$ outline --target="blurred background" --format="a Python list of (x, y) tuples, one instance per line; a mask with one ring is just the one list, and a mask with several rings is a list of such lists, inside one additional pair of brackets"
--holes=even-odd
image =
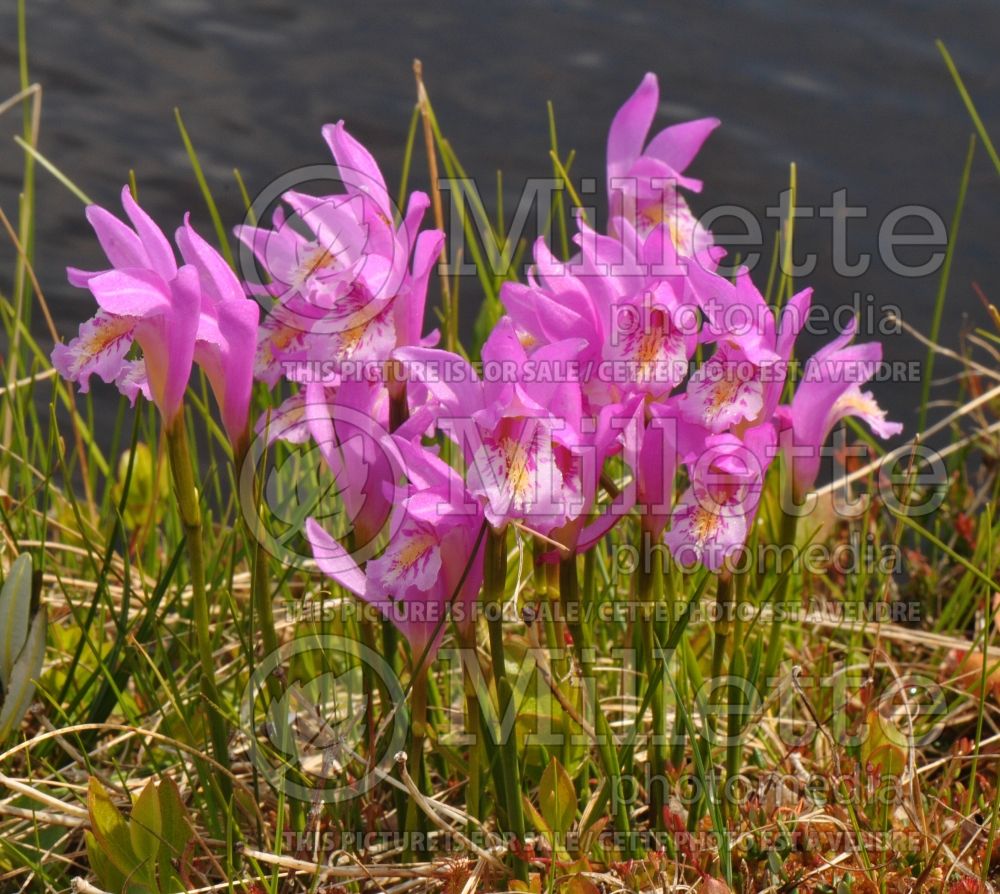
[[(879, 224), (893, 208), (924, 204), (950, 222), (972, 125), (933, 42), (939, 36), (948, 45), (987, 125), (1000, 140), (1000, 5), (994, 0), (808, 3), (792, 0), (748, 2), (647, 3), (636, 0), (551, 2), (375, 3), (167, 0), (141, 2), (28, 0), (30, 77), (45, 87), (40, 150), (95, 200), (116, 210), (118, 192), (134, 168), (143, 204), (170, 232), (189, 208), (197, 227), (211, 239), (211, 225), (174, 122), (173, 107), (180, 107), (228, 227), (240, 221), (243, 209), (231, 169), (239, 167), (252, 194), (286, 169), (329, 160), (319, 128), (340, 118), (377, 156), (395, 192), (415, 93), (411, 64), (419, 56), (441, 126), (492, 208), (497, 169), (503, 170), (507, 208), (513, 210), (525, 178), (551, 176), (546, 100), (554, 102), (562, 151), (577, 149), (573, 175), (603, 177), (607, 124), (647, 70), (659, 74), (663, 101), (655, 127), (710, 114), (723, 120), (690, 172), (706, 181), (705, 192), (691, 202), (697, 213), (722, 202), (743, 205), (761, 220), (768, 258), (776, 222), (764, 214), (787, 186), (789, 162), (797, 162), (800, 205), (827, 205), (834, 190), (847, 189), (849, 204), (867, 206), (868, 217), (850, 221), (848, 255), (875, 251)], [(68, 286), (63, 271), (68, 264), (91, 268), (103, 260), (76, 197), (39, 169), (36, 267), (60, 332), (68, 339), (91, 309), (89, 296)], [(958, 243), (941, 340), (955, 347), (963, 325), (988, 320), (972, 284), (1000, 303), (1000, 271), (991, 262), (997, 235), (998, 180), (984, 150), (979, 146)], [(795, 254), (817, 253), (817, 269), (800, 283), (816, 286), (816, 300), (831, 307), (852, 302), (855, 290), (881, 304), (898, 304), (909, 324), (928, 330), (939, 274), (915, 279), (894, 275), (876, 256), (864, 277), (846, 280), (833, 272), (830, 219), (797, 222)], [(14, 220), (23, 155), (11, 138), (22, 126), (19, 112), (0, 117), (0, 204)], [(0, 8), (0, 100), (18, 90), (16, 4)], [(919, 384), (875, 388), (894, 416), (911, 422)], [(923, 359), (925, 350), (907, 335), (886, 339), (888, 359)], [(462, 282), (465, 330), (474, 316), (479, 292), (473, 276)], [(418, 144), (411, 186), (426, 186), (425, 158)], [(0, 238), (0, 270), (13, 270), (11, 244)], [(909, 264), (927, 259), (928, 248), (900, 251)]]

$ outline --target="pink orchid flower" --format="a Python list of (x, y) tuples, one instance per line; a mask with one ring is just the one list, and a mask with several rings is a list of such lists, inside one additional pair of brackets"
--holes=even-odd
[(823, 445), (836, 424), (845, 417), (851, 416), (862, 419), (879, 438), (890, 438), (902, 432), (902, 424), (887, 421), (885, 410), (879, 407), (871, 391), (862, 391), (860, 385), (873, 377), (882, 358), (882, 346), (876, 342), (851, 345), (858, 323), (854, 319), (840, 336), (819, 351), (807, 362), (790, 407), (781, 407), (779, 417), (783, 423), (782, 446), (792, 470), (793, 491), (799, 499), (812, 488), (818, 476)]
[(659, 104), (659, 85), (655, 74), (647, 73), (635, 92), (617, 112), (610, 127), (607, 145), (607, 170), (612, 230), (617, 230), (616, 219), (627, 221), (633, 228), (643, 233), (665, 223), (679, 252), (689, 258), (711, 245), (711, 235), (700, 225), (679, 191), (678, 186), (699, 193), (703, 183), (684, 174), (710, 133), (720, 124), (718, 119), (706, 118), (667, 127), (645, 143)]
[(398, 627), (409, 642), (414, 663), (428, 650), (428, 661), (436, 654), (449, 617), (467, 634), (475, 621), (474, 607), (483, 579), (483, 550), (478, 545), (483, 519), (475, 501), (466, 495), (463, 482), (454, 470), (428, 451), (399, 436), (391, 438), (400, 453), (410, 484), (404, 499), (393, 509), (398, 518), (385, 550), (361, 569), (353, 557), (311, 517), (306, 523), (306, 535), (319, 568), (331, 578), (375, 608)]
[(738, 272), (734, 283), (693, 263), (689, 275), (707, 319), (702, 335), (702, 341), (716, 341), (716, 350), (691, 376), (680, 404), (684, 418), (715, 433), (731, 430), (737, 431), (772, 420), (786, 379), (794, 341), (805, 322), (813, 290), (806, 289), (791, 298), (778, 321), (744, 268)]
[[(106, 383), (113, 383), (134, 403), (139, 392), (156, 404), (169, 428), (179, 414), (194, 361), (205, 369), (218, 404), (226, 433), (237, 451), (245, 448), (252, 381), (252, 362), (259, 312), (256, 302), (247, 299), (236, 277), (219, 254), (194, 231), (187, 217), (175, 236), (186, 264), (178, 267), (172, 247), (161, 230), (133, 199), (128, 186), (122, 190), (122, 203), (134, 229), (130, 228), (101, 207), (90, 206), (86, 213), (113, 268), (99, 273), (68, 269), (70, 283), (90, 289), (101, 309), (81, 326), (78, 337), (52, 351), (53, 364), (66, 379), (80, 383), (81, 390), (87, 392), (90, 375), (97, 373)], [(139, 360), (126, 359), (134, 341), (143, 351)]]
[(386, 451), (385, 438), (389, 430), (389, 400), (387, 390), (379, 385), (362, 381), (346, 381), (333, 391), (315, 382), (305, 386), (305, 398), (311, 409), (308, 420), (309, 430), (336, 482), (356, 549), (371, 547), (388, 524), (393, 507), (394, 493), (391, 486), (400, 473), (392, 454)]
[(270, 282), (254, 289), (278, 298), (294, 294), (319, 303), (326, 292), (335, 292), (338, 283), (354, 277), (367, 244), (367, 232), (359, 221), (361, 201), (347, 196), (334, 195), (319, 198), (289, 190), (282, 197), (292, 211), (290, 217), (282, 205), (275, 209), (272, 218), (273, 228), (265, 228), (244, 224), (235, 228), (236, 235), (253, 253), (270, 278)]
[(602, 406), (629, 402), (633, 396), (656, 399), (668, 396), (687, 376), (688, 362), (697, 345), (698, 305), (665, 227), (655, 228), (644, 238), (633, 232), (624, 240), (599, 234), (581, 222), (580, 231), (574, 240), (580, 247), (579, 255), (567, 263), (555, 261), (542, 239), (535, 244), (535, 267), (526, 286), (513, 283), (504, 284), (500, 297), (515, 323), (523, 344), (534, 346), (573, 337), (582, 340), (575, 360), (580, 370), (586, 413), (596, 413)]
[[(358, 212), (344, 207), (349, 198), (331, 195), (324, 202), (290, 192), (283, 197), (296, 212), (290, 219), (280, 206), (273, 215), (274, 229), (267, 229), (244, 225), (236, 228), (236, 236), (253, 252), (270, 281), (264, 286), (248, 285), (248, 290), (272, 297), (273, 305), (262, 321), (255, 365), (256, 376), (273, 386), (296, 361), (306, 359), (306, 342), (313, 322), (318, 322), (328, 314), (335, 298), (344, 296), (355, 278), (365, 243), (365, 234), (357, 222)], [(351, 321), (339, 319), (338, 331), (349, 330)], [(300, 232), (302, 227), (312, 234), (307, 237)]]
[[(52, 355), (53, 365), (65, 379), (79, 383), (81, 391), (88, 392), (90, 375), (96, 374), (107, 383), (113, 383), (133, 402), (140, 391), (156, 404), (168, 429), (172, 426), (180, 411), (193, 363), (202, 302), (199, 270), (189, 265), (178, 268), (171, 245), (157, 225), (135, 202), (127, 185), (120, 196), (132, 229), (101, 207), (91, 204), (85, 212), (111, 264), (111, 269), (90, 273), (70, 267), (67, 272), (71, 284), (91, 290), (100, 310), (80, 326), (79, 335), (68, 343), (55, 346)], [(134, 342), (142, 349), (141, 360), (126, 359)]]
[(765, 473), (775, 453), (776, 435), (773, 425), (768, 423), (747, 431), (742, 439), (728, 433), (712, 435), (706, 438), (701, 452), (689, 454), (685, 459), (691, 484), (674, 509), (670, 528), (663, 539), (680, 565), (688, 566), (699, 563), (716, 572), (722, 569), (726, 560), (735, 555), (745, 543), (759, 504)]
[(238, 456), (245, 451), (248, 441), (248, 420), (253, 380), (253, 364), (259, 318), (259, 308), (255, 301), (247, 298), (236, 276), (220, 254), (198, 235), (190, 224), (189, 215), (185, 215), (184, 226), (177, 230), (175, 240), (186, 263), (197, 271), (202, 295), (201, 312), (194, 353), (195, 362), (205, 371), (219, 407), (224, 429)]
[[(236, 234), (254, 254), (271, 280), (263, 289), (276, 300), (262, 324), (255, 369), (258, 377), (272, 385), (282, 378), (297, 379), (316, 378), (316, 367), (336, 373), (345, 361), (365, 364), (385, 362), (397, 346), (435, 343), (434, 335), (421, 339), (428, 282), (445, 237), (438, 231), (418, 231), (430, 199), (422, 192), (412, 193), (400, 226), (393, 224), (394, 210), (382, 175), (372, 155), (339, 124), (326, 126), (323, 130), (347, 193), (316, 198), (292, 191), (282, 197), (296, 214), (291, 220), (279, 209), (274, 218), (274, 230), (241, 225)], [(303, 224), (311, 233), (306, 237), (295, 224)]]
[(405, 430), (418, 433), (434, 423), (464, 451), (470, 492), (483, 503), (487, 520), (496, 530), (518, 521), (543, 534), (580, 516), (586, 502), (572, 454), (580, 442), (582, 396), (568, 364), (579, 349), (578, 339), (542, 346), (529, 355), (518, 338), (510, 318), (502, 317), (482, 348), (484, 378), (479, 377), (465, 358), (437, 349), (407, 348), (397, 353), (410, 366), (409, 388), (419, 382), (429, 395), (430, 403), (413, 415)]

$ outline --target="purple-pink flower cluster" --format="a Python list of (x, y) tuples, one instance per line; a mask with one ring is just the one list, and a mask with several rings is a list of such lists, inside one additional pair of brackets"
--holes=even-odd
[[(112, 267), (100, 273), (69, 272), (73, 284), (90, 289), (100, 309), (73, 341), (53, 352), (55, 367), (84, 388), (92, 372), (133, 398), (140, 391), (157, 404), (169, 426), (180, 408), (193, 362), (202, 365), (214, 388), (226, 430), (236, 445), (245, 435), (252, 377), (272, 388), (284, 380), (297, 391), (261, 418), (269, 439), (314, 441), (338, 484), (350, 534), (334, 536), (313, 518), (305, 529), (319, 569), (399, 623), (416, 649), (433, 645), (441, 609), (456, 593), (465, 606), (476, 600), (482, 581), (481, 531), (484, 524), (538, 535), (556, 558), (588, 550), (625, 517), (637, 518), (642, 532), (665, 542), (678, 562), (717, 570), (748, 541), (769, 466), (783, 454), (798, 496), (811, 489), (819, 473), (819, 451), (838, 420), (858, 416), (881, 438), (900, 432), (862, 387), (882, 358), (879, 344), (853, 344), (853, 326), (809, 360), (789, 402), (788, 372), (795, 342), (809, 311), (812, 290), (803, 290), (775, 312), (742, 268), (731, 280), (716, 271), (722, 252), (686, 202), (703, 184), (685, 173), (719, 121), (708, 118), (671, 126), (648, 138), (659, 101), (658, 80), (650, 73), (615, 116), (606, 142), (609, 220), (600, 232), (579, 215), (573, 257), (560, 260), (543, 238), (536, 242), (526, 282), (506, 282), (499, 297), (506, 311), (483, 345), (480, 365), (436, 347), (437, 333), (423, 333), (428, 283), (443, 248), (444, 233), (421, 227), (430, 199), (417, 191), (397, 214), (377, 163), (340, 123), (323, 128), (345, 189), (323, 198), (289, 191), (269, 227), (241, 226), (236, 233), (267, 274), (262, 284), (240, 284), (221, 258), (186, 224), (176, 233), (182, 266), (162, 233), (124, 190), (123, 201), (132, 229), (97, 206), (87, 211)], [(607, 486), (609, 461), (629, 470), (624, 489)], [(405, 621), (393, 607), (421, 607)], [(389, 375), (357, 375), (359, 369), (393, 370)]]
[[(131, 228), (102, 207), (89, 206), (86, 214), (112, 267), (94, 273), (70, 268), (67, 275), (72, 285), (91, 290), (99, 308), (95, 316), (83, 323), (77, 337), (54, 348), (51, 361), (60, 374), (87, 392), (91, 374), (115, 386), (134, 403), (139, 393), (156, 404), (168, 429), (176, 422), (194, 363), (203, 368), (219, 406), (225, 429), (235, 449), (245, 448), (252, 387), (252, 360), (260, 312), (222, 256), (194, 231), (187, 218), (174, 237), (183, 262), (179, 267), (174, 251), (163, 232), (138, 205), (126, 186), (122, 191), (122, 202)], [(134, 342), (141, 350), (141, 357), (129, 356)]]

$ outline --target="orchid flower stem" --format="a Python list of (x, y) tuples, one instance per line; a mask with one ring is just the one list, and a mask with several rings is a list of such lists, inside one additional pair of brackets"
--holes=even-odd
[[(545, 635), (545, 644), (549, 654), (554, 686), (561, 688), (561, 681), (566, 679), (570, 664), (567, 658), (567, 643), (565, 633), (565, 624), (559, 602), (559, 567), (553, 563), (546, 562), (538, 570), (539, 574), (544, 576), (544, 613), (542, 621)], [(561, 748), (561, 761), (565, 767), (570, 764), (572, 756), (572, 738), (567, 734), (563, 736)], [(556, 707), (557, 702), (553, 702), (553, 712), (560, 712), (552, 719), (561, 724), (562, 709)], [(569, 693), (568, 697), (572, 698), (574, 693)]]
[(480, 796), (481, 788), (481, 750), (479, 740), (479, 714), (480, 708), (477, 694), (467, 692), (465, 697), (466, 707), (465, 717), (466, 733), (470, 738), (468, 765), (468, 778), (466, 786), (466, 811), (470, 817), (467, 834), (478, 835), (478, 824), (482, 819), (482, 813)]
[[(711, 686), (713, 691), (717, 692), (726, 671), (726, 655), (733, 623), (733, 596), (734, 590), (732, 572), (724, 570), (718, 575), (716, 601), (717, 609), (711, 666)], [(716, 713), (713, 709), (708, 716), (710, 730), (714, 732), (717, 726)], [(706, 752), (710, 753), (711, 739), (707, 739), (705, 743)], [(721, 807), (725, 816), (726, 804), (723, 800)], [(729, 693), (728, 679), (724, 690)]]
[[(520, 769), (518, 761), (516, 734), (514, 727), (505, 735), (502, 727), (509, 714), (512, 698), (512, 690), (506, 675), (502, 610), (506, 580), (507, 555), (505, 531), (496, 531), (491, 528), (487, 535), (484, 564), (484, 592), (492, 665), (497, 694), (501, 733), (500, 757), (503, 779), (503, 792), (498, 791), (498, 797), (503, 801), (510, 832), (521, 847), (525, 842), (525, 828), (522, 802)], [(528, 878), (527, 863), (516, 857), (514, 869), (518, 879), (525, 882)]]
[[(661, 580), (665, 604), (665, 612), (664, 631), (660, 639), (661, 644), (667, 642), (677, 622), (677, 610), (678, 600), (677, 589), (674, 577), (674, 566), (670, 556), (662, 556), (662, 573)], [(676, 711), (670, 742), (669, 755), (669, 763), (672, 768), (679, 771), (684, 764), (686, 730), (681, 720), (679, 711)], [(683, 659), (676, 664), (675, 681), (672, 687), (678, 701), (683, 698), (686, 692), (686, 671), (685, 664)], [(664, 715), (664, 727), (667, 720)]]
[(541, 567), (545, 578), (545, 589), (546, 605), (544, 609), (543, 623), (546, 640), (546, 645), (550, 652), (556, 677), (561, 679), (565, 671), (565, 662), (561, 656), (566, 644), (565, 637), (560, 635), (563, 627), (563, 621), (559, 607), (558, 567), (551, 563), (547, 563)]
[(399, 647), (399, 631), (391, 620), (383, 618), (380, 623), (382, 636), (382, 653), (394, 674), (400, 674), (398, 657)]
[(596, 564), (597, 552), (602, 547), (596, 546), (584, 554), (583, 586), (582, 597), (584, 611), (592, 611), (596, 603)]
[(739, 774), (742, 756), (740, 739), (743, 731), (745, 713), (748, 703), (745, 678), (748, 671), (744, 638), (744, 624), (742, 608), (746, 601), (746, 594), (749, 581), (747, 572), (736, 574), (734, 607), (733, 648), (729, 671), (730, 676), (738, 685), (729, 687), (728, 738), (726, 764), (728, 779), (733, 779)]
[[(269, 582), (269, 559), (264, 539), (248, 520), (259, 518), (257, 511), (261, 498), (260, 481), (255, 469), (249, 480), (251, 493), (241, 493), (241, 498), (253, 501), (253, 516), (244, 511), (244, 537), (248, 556), (252, 556), (251, 575), (251, 594), (253, 610), (260, 633), (265, 656), (274, 654), (279, 647)], [(248, 437), (234, 447), (234, 464), (237, 481), (241, 481), (248, 458)], [(269, 676), (268, 680), (269, 692), (273, 698), (280, 697), (280, 684)], [(256, 632), (251, 630), (251, 636)]]
[[(256, 639), (256, 634), (259, 629), (264, 656), (275, 655), (280, 647), (274, 615), (270, 585), (269, 558), (264, 539), (251, 525), (248, 514), (243, 512), (244, 522), (243, 530), (247, 555), (252, 556), (251, 573), (251, 600), (253, 620), (249, 634), (253, 643)], [(282, 685), (274, 673), (268, 675), (266, 683), (268, 694), (273, 704), (279, 704), (282, 696)], [(234, 461), (238, 481), (247, 460), (247, 439), (234, 447)], [(260, 488), (258, 476), (255, 471), (250, 480), (251, 494), (242, 496), (253, 500), (254, 511), (253, 518), (258, 518), (256, 510), (260, 500)], [(293, 825), (298, 828), (305, 815), (300, 802), (293, 799), (290, 806)], [(279, 734), (283, 737), (279, 745), (284, 754), (294, 747), (286, 725)]]
[[(377, 744), (380, 708), (383, 715), (391, 704), (391, 700), (384, 682), (367, 661), (359, 654), (358, 658), (361, 666), (361, 681), (364, 698), (364, 719), (365, 739), (367, 746), (367, 759), (371, 767), (376, 763)], [(376, 634), (378, 621), (361, 612), (357, 620), (357, 633), (361, 646), (370, 650), (370, 654), (379, 654), (379, 645)], [(407, 811), (407, 793), (399, 788), (393, 788), (392, 795), (398, 817), (404, 817)]]
[(792, 563), (787, 560), (788, 547), (795, 551), (798, 516), (790, 512), (783, 512), (779, 540), (779, 566), (776, 570), (778, 575), (772, 605), (773, 612), (768, 645), (764, 666), (763, 681), (768, 686), (768, 682), (777, 672), (783, 652), (782, 626), (786, 609), (785, 601), (793, 571)]
[(432, 747), (437, 743), (434, 737), (437, 730), (446, 728), (448, 721), (445, 715), (441, 691), (438, 685), (438, 681), (433, 674), (429, 673), (425, 674), (427, 681), (427, 703), (425, 728), (432, 739), (432, 746), (425, 759), (424, 777), (429, 780), (432, 768), (442, 778), (449, 778), (449, 765), (443, 749)]
[[(746, 591), (746, 573), (735, 576), (726, 570), (718, 578), (717, 603), (718, 607), (712, 663), (713, 688), (718, 689), (720, 679), (726, 679), (725, 687), (727, 710), (726, 737), (726, 764), (727, 778), (734, 778), (739, 771), (740, 757), (739, 739), (742, 729), (741, 707), (743, 703), (743, 677), (746, 672), (745, 652), (742, 641), (742, 626), (740, 606)], [(723, 818), (727, 818), (730, 805), (728, 800), (723, 796), (720, 805)], [(727, 667), (726, 654), (730, 642), (732, 654)]]
[[(664, 640), (657, 634), (658, 589), (662, 590), (662, 576), (661, 551), (648, 548), (645, 542), (640, 547), (637, 580), (638, 599), (642, 612), (643, 632), (643, 644), (646, 655), (647, 668), (646, 679), (654, 676), (653, 672), (658, 662), (665, 660), (663, 655), (658, 653), (654, 643)], [(663, 828), (663, 808), (666, 804), (665, 777), (667, 763), (665, 729), (665, 709), (663, 678), (662, 673), (656, 679), (650, 702), (653, 718), (653, 739), (650, 750), (651, 758), (650, 776), (652, 780), (650, 793), (650, 806), (656, 828)], [(650, 535), (643, 530), (640, 535), (644, 542)]]
[[(375, 670), (366, 662), (362, 661), (362, 684), (365, 700), (365, 725), (369, 757), (375, 753), (376, 745), (376, 732), (378, 724), (376, 700), (377, 684)], [(358, 634), (362, 645), (374, 653), (378, 654), (378, 646), (375, 633), (375, 622), (369, 618), (363, 617), (358, 619)], [(403, 797), (397, 799), (400, 806), (403, 802)]]
[[(575, 691), (563, 692), (562, 681), (567, 679), (571, 663), (567, 655), (567, 644), (565, 624), (560, 604), (559, 589), (559, 568), (557, 564), (544, 561), (536, 571), (539, 576), (544, 578), (544, 602), (542, 623), (545, 635), (545, 646), (549, 653), (549, 659), (552, 671), (552, 685), (559, 690), (559, 696), (553, 704), (553, 721), (560, 726), (565, 715), (563, 708), (557, 707), (559, 700), (566, 699), (572, 702), (578, 698)], [(565, 728), (561, 746), (561, 761), (564, 766), (569, 766), (573, 760), (573, 741)], [(536, 546), (546, 550), (549, 547), (536, 539)]]
[(480, 798), (481, 786), (481, 759), (482, 749), (480, 739), (481, 726), (480, 719), (480, 706), (473, 666), (478, 670), (478, 654), (475, 634), (474, 630), (464, 630), (459, 633), (463, 653), (462, 662), (465, 705), (465, 733), (470, 742), (468, 753), (468, 779), (466, 785), (466, 811), (470, 818), (467, 828), (467, 835), (476, 836), (480, 835), (478, 823), (482, 819)]
[[(595, 649), (589, 619), (582, 616), (576, 556), (560, 561), (560, 593), (564, 610), (573, 638), (574, 645), (585, 686), (594, 685), (595, 665)], [(626, 857), (631, 858), (636, 856), (636, 847), (632, 837), (621, 767), (613, 733), (605, 713), (595, 704), (594, 711), (596, 736), (599, 755), (605, 772), (610, 781), (616, 831), (625, 843)]]
[(263, 543), (248, 530), (246, 535), (253, 539), (253, 565), (251, 570), (252, 578), (252, 594), (265, 655), (270, 655), (279, 648), (271, 594), (269, 586), (269, 570), (268, 553)]
[[(418, 788), (423, 794), (427, 795), (424, 761), (427, 721), (427, 673), (425, 669), (415, 675), (412, 681), (410, 715), (410, 749), (407, 763), (410, 774)], [(405, 828), (405, 852), (407, 860), (412, 861), (418, 854), (422, 855), (427, 852), (426, 825), (423, 814), (415, 799), (410, 797), (407, 801)], [(416, 849), (413, 844), (419, 840), (421, 845)]]
[(733, 622), (733, 578), (731, 572), (724, 571), (718, 576), (716, 601), (717, 611), (711, 668), (711, 677), (715, 680), (722, 677), (726, 664), (726, 653)]
[[(390, 378), (389, 390), (389, 427), (390, 433), (394, 432), (407, 421), (409, 416), (406, 387), (405, 381), (396, 381), (392, 378), (392, 363), (387, 365)], [(399, 674), (400, 670), (398, 664), (399, 638), (398, 631), (394, 624), (389, 619), (383, 619), (381, 624), (383, 648), (382, 652), (394, 673)]]
[[(577, 709), (582, 708), (581, 692), (571, 689), (567, 693), (564, 683), (569, 680), (572, 667), (572, 658), (569, 651), (566, 623), (561, 609), (559, 590), (559, 566), (549, 563), (547, 567), (547, 581), (548, 615), (546, 622), (547, 645), (551, 655), (554, 683), (564, 697), (574, 704)], [(559, 720), (563, 730), (561, 750), (561, 760), (564, 766), (571, 766), (574, 761), (574, 744), (565, 712), (561, 711)]]
[[(672, 732), (670, 756), (670, 764), (674, 770), (679, 771), (684, 766), (685, 754), (686, 731), (678, 709), (675, 713), (675, 723)], [(685, 697), (687, 691), (686, 680), (686, 667), (683, 660), (677, 664), (674, 687), (677, 702), (680, 703)]]
[[(229, 767), (228, 741), (224, 718), (220, 710), (221, 700), (216, 681), (212, 646), (210, 613), (206, 591), (200, 507), (182, 411), (167, 431), (167, 442), (176, 496), (185, 533), (186, 545), (189, 558), (197, 649), (201, 668), (201, 689), (207, 703), (207, 714), (215, 759), (225, 768)], [(224, 797), (228, 801), (231, 795), (231, 783), (227, 774), (220, 774), (218, 778)]]

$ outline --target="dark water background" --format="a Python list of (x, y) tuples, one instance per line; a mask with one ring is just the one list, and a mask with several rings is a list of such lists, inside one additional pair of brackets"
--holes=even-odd
[[(174, 124), (172, 108), (180, 106), (228, 226), (240, 220), (242, 208), (231, 170), (238, 165), (253, 193), (288, 168), (328, 160), (319, 127), (340, 118), (375, 153), (395, 189), (414, 92), (410, 60), (419, 55), (441, 124), (469, 172), (481, 178), (484, 195), (495, 189), (495, 170), (503, 169), (510, 208), (525, 178), (550, 174), (545, 99), (554, 101), (563, 148), (579, 152), (573, 173), (602, 177), (607, 125), (647, 69), (660, 75), (662, 102), (658, 125), (709, 114), (723, 120), (691, 172), (707, 181), (696, 211), (724, 201), (745, 206), (761, 219), (769, 241), (775, 223), (763, 215), (787, 183), (789, 161), (798, 162), (801, 205), (826, 203), (835, 189), (847, 188), (850, 204), (869, 206), (869, 219), (850, 223), (850, 252), (873, 251), (879, 223), (895, 206), (923, 203), (950, 221), (971, 124), (932, 41), (946, 41), (986, 122), (1000, 141), (1000, 4), (993, 0), (906, 2), (768, 0), (740, 3), (576, 2), (354, 3), (174, 0), (138, 2), (29, 0), (28, 25), (32, 78), (45, 85), (41, 150), (98, 202), (117, 208), (117, 194), (131, 167), (137, 172), (143, 204), (170, 232), (189, 208), (200, 231), (211, 237), (211, 226)], [(103, 260), (77, 200), (43, 171), (38, 171), (38, 275), (65, 338), (91, 310), (90, 297), (65, 284), (65, 265), (95, 266)], [(980, 148), (959, 240), (942, 340), (954, 346), (964, 322), (986, 322), (971, 282), (1000, 303), (1000, 270), (996, 266), (998, 178)], [(877, 258), (863, 277), (846, 281), (831, 270), (830, 220), (799, 221), (796, 244), (821, 258), (809, 281), (828, 307), (850, 302), (855, 290), (900, 307), (909, 323), (928, 329), (938, 276), (910, 280), (891, 274)], [(9, 113), (0, 122), (0, 204), (14, 218), (22, 152), (9, 138), (20, 128), (20, 115)], [(0, 3), (0, 96), (17, 90), (16, 20), (13, 0)], [(919, 385), (878, 385), (877, 392), (896, 417), (912, 423)], [(905, 335), (886, 340), (887, 358), (922, 358), (925, 351)], [(9, 295), (13, 250), (0, 239), (0, 287)], [(472, 277), (463, 284), (466, 310), (473, 313), (477, 288)], [(422, 152), (414, 171), (424, 173)]]

